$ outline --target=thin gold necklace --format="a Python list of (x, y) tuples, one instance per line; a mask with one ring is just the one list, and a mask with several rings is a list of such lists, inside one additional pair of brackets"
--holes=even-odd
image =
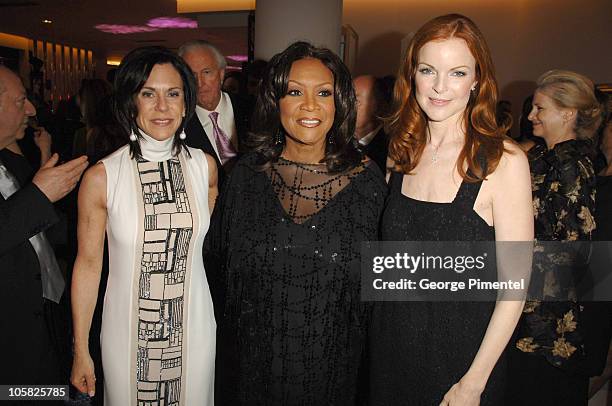
[(438, 145), (433, 148), (433, 154), (432, 152), (431, 162), (432, 164), (436, 164), (438, 161), (439, 160), (438, 155), (438, 151), (442, 143), (441, 141)]

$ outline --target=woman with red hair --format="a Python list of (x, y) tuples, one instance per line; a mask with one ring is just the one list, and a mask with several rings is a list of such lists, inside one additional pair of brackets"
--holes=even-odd
[[(506, 130), (496, 123), (495, 110), (498, 93), (491, 57), (482, 33), (470, 19), (455, 14), (435, 18), (419, 29), (410, 43), (395, 86), (395, 108), (388, 122), (391, 135), (388, 166), (391, 170), (389, 182), (391, 190), (382, 221), (382, 239), (388, 241), (530, 241), (534, 238), (529, 168), (525, 154), (505, 136)], [(467, 406), (503, 404), (504, 368), (500, 359), (520, 316), (524, 302), (507, 300), (484, 302), (376, 302), (373, 309), (370, 338), (371, 381), (370, 398), (372, 405), (434, 405)], [(423, 271), (422, 277), (432, 277)]]

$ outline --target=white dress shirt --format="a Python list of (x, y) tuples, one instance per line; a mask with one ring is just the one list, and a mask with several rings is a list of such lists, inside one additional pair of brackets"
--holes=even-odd
[[(238, 141), (237, 139), (233, 108), (229, 95), (225, 92), (221, 92), (221, 97), (217, 107), (213, 110), (219, 113), (217, 120), (219, 126), (225, 133), (229, 137), (230, 141), (236, 150), (238, 149)], [(196, 114), (218, 157), (220, 159), (215, 138), (214, 135), (212, 122), (209, 115), (212, 111), (209, 111), (199, 106), (196, 106)]]

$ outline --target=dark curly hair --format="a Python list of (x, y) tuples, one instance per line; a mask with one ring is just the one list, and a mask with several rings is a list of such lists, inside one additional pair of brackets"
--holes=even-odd
[(285, 131), (281, 124), (280, 115), (280, 100), (287, 94), (289, 72), (294, 62), (302, 59), (311, 58), (318, 59), (332, 72), (334, 79), (334, 92), (335, 114), (332, 126), (327, 135), (328, 141), (325, 148), (325, 155), (322, 161), (326, 163), (328, 171), (335, 173), (346, 171), (356, 166), (360, 163), (362, 156), (358, 149), (354, 136), (356, 120), (356, 98), (350, 72), (338, 56), (328, 49), (315, 47), (307, 42), (295, 42), (282, 52), (274, 56), (268, 64), (260, 86), (255, 109), (252, 120), (251, 133), (247, 145), (250, 150), (258, 153), (258, 163), (262, 169), (268, 167), (271, 162), (275, 162), (280, 156), (283, 149), (285, 137)]
[[(170, 64), (176, 69), (182, 79), (185, 109), (185, 115), (175, 134), (173, 148), (176, 155), (186, 143), (178, 136), (195, 111), (196, 99), (196, 83), (192, 71), (178, 55), (166, 48), (157, 46), (149, 46), (134, 49), (127, 54), (122, 61), (116, 74), (114, 82), (113, 113), (117, 121), (124, 131), (123, 137), (129, 140), (130, 133), (134, 132), (138, 138), (142, 138), (136, 122), (138, 111), (135, 98), (147, 81), (152, 70), (155, 65)], [(129, 142), (132, 157), (142, 158), (139, 142)]]

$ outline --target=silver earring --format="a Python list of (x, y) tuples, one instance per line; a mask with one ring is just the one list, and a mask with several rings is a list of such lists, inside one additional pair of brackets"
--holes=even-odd
[(135, 142), (137, 141), (137, 137), (133, 130), (132, 128), (129, 138), (131, 142)]
[(275, 145), (279, 145), (283, 143), (281, 132), (279, 131), (276, 135)]
[(334, 145), (334, 142), (333, 135), (330, 134), (327, 139), (329, 145), (332, 146)]
[(186, 134), (184, 129), (184, 127), (179, 135), (179, 139), (181, 140), (185, 140), (186, 138)]

